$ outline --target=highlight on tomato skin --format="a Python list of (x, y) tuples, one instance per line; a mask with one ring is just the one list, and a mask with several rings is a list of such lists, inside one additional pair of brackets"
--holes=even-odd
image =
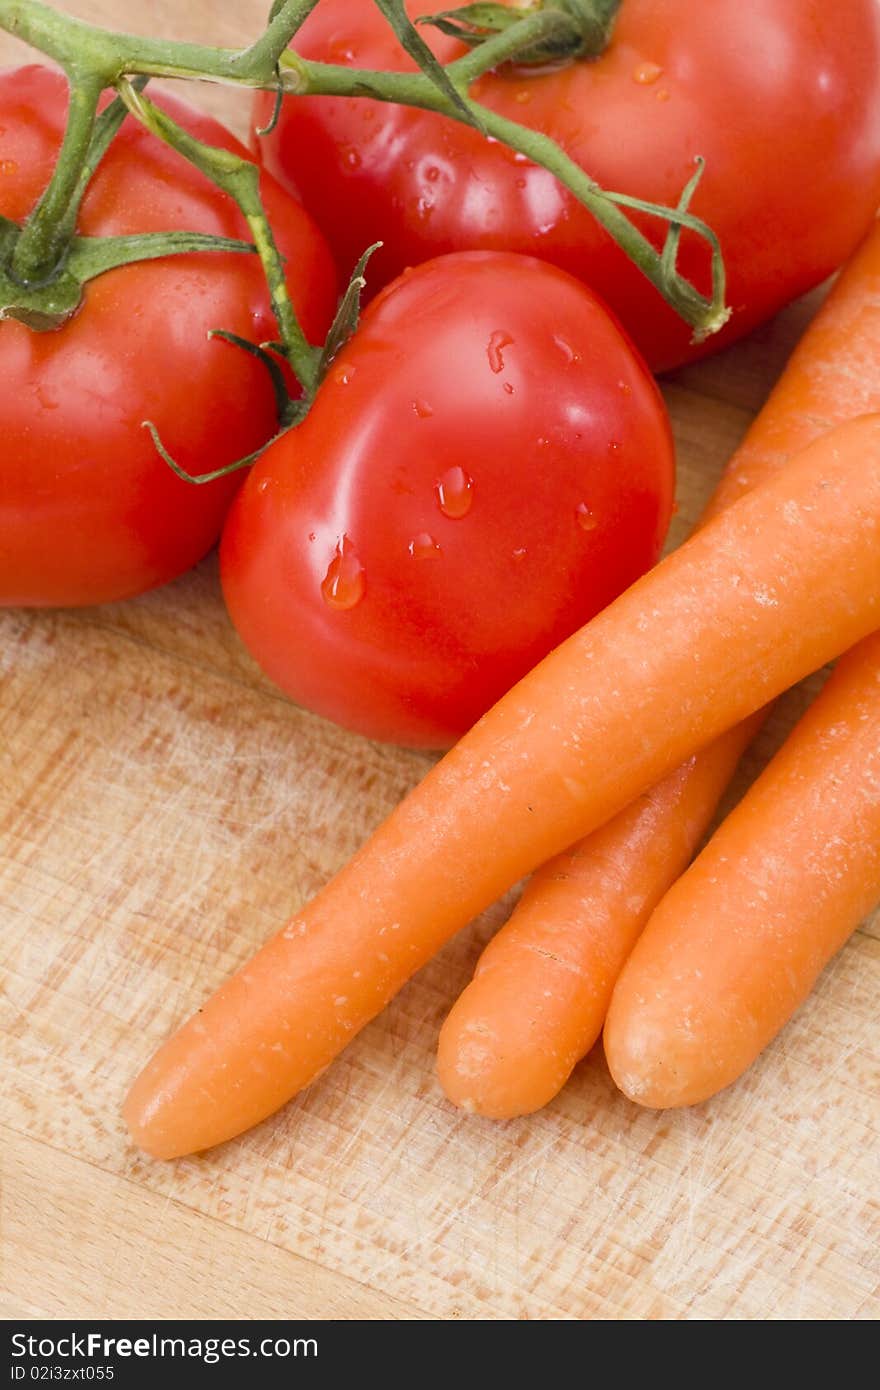
[[(240, 349), (209, 335), (222, 328), (257, 342), (275, 335), (269, 294), (257, 256), (214, 251), (122, 266), (89, 282), (77, 314), (57, 331), (37, 333), (10, 318), (0, 324), (0, 604), (29, 606), (84, 605), (123, 599), (165, 582), (188, 570), (215, 544), (241, 473), (198, 487), (175, 477), (142, 424), (151, 419), (170, 452), (190, 474), (207, 473), (253, 451), (276, 432), (276, 402), (266, 368)], [(116, 235), (183, 229), (249, 239), (247, 224), (230, 199), (170, 148), (130, 119), (125, 121), (91, 181), (77, 225), (83, 235)], [(3, 161), (0, 214), (22, 222), (46, 185), (61, 142), (69, 93), (61, 73), (34, 65), (0, 72), (0, 120)], [(311, 217), (271, 176), (262, 176), (262, 192), (288, 267), (288, 284), (308, 337), (321, 342), (334, 312), (338, 282), (330, 251)], [(164, 93), (160, 103), (201, 140), (242, 153), (242, 147), (218, 122)]]
[[(721, 333), (695, 345), (686, 326), (585, 210), (547, 171), (446, 117), (365, 99), (287, 98), (272, 132), (254, 141), (268, 168), (299, 193), (328, 236), (343, 272), (378, 238), (385, 243), (371, 266), (374, 285), (427, 258), (466, 248), (513, 250), (541, 256), (585, 280), (610, 304), (656, 371), (720, 349), (823, 280), (853, 251), (880, 204), (880, 7), (872, 0), (831, 4), (797, 0), (621, 0), (608, 47), (600, 56), (542, 73), (505, 69), (480, 77), (470, 94), (498, 115), (549, 135), (604, 188), (674, 207), (699, 155), (706, 167), (690, 208), (717, 232), (724, 254), (732, 318)], [(305, 58), (359, 68), (406, 69), (413, 67), (376, 5), (322, 0), (296, 37), (296, 48)], [(680, 250), (681, 271), (707, 293), (709, 273), (707, 248), (685, 231)], [(427, 25), (418, 30), (444, 63), (464, 52), (462, 44)], [(659, 246), (666, 228), (657, 220), (636, 213), (636, 224)], [(253, 128), (267, 126), (273, 95), (256, 95)], [(406, 0), (411, 17), (438, 12), (437, 0)]]
[(246, 646), (271, 678), (297, 702), (367, 737), (428, 749), (449, 746), (531, 667), (650, 567), (658, 557), (672, 516), (674, 453), (666, 407), (642, 359), (597, 296), (564, 272), (535, 259), (508, 253), (466, 252), (426, 262), (389, 285), (366, 310), (359, 329), (335, 361), (304, 423), (272, 446), (253, 468), (230, 513), (221, 543), (221, 574), (228, 610)]

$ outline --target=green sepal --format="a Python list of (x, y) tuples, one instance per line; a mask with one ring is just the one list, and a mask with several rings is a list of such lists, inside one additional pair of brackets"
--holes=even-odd
[[(443, 33), (475, 49), (495, 35), (506, 32), (526, 18), (540, 14), (547, 16), (548, 27), (541, 38), (518, 51), (513, 61), (517, 67), (545, 65), (598, 56), (607, 45), (619, 0), (543, 0), (524, 7), (512, 7), (489, 0), (479, 0), (471, 4), (422, 17), (416, 22), (437, 27)], [(557, 23), (550, 27), (553, 18)]]
[(461, 120), (485, 134), (481, 122), (471, 106), (459, 92), (406, 13), (404, 0), (375, 0), (376, 5), (393, 29), (401, 45), (422, 71), (454, 106)]
[(338, 353), (356, 330), (360, 316), (362, 292), (366, 284), (365, 273), (368, 262), (374, 253), (383, 245), (378, 241), (365, 250), (355, 267), (340, 303), (323, 347), (318, 367), (317, 380), (321, 382)]
[(218, 338), (244, 351), (258, 360), (269, 373), (275, 399), (277, 420), (280, 426), (287, 426), (292, 419), (291, 410), (292, 402), (282, 368), (270, 349), (283, 354), (283, 344), (256, 344), (228, 330), (216, 329), (210, 332), (209, 337)]

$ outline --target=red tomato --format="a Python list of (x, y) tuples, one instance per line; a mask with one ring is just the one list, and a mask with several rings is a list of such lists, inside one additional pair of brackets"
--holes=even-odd
[(247, 646), (272, 678), (300, 703), (367, 736), (418, 746), (447, 746), (550, 649), (604, 606), (656, 560), (670, 520), (674, 467), (668, 419), (657, 388), (641, 359), (599, 301), (579, 282), (545, 263), (511, 254), (474, 252), (428, 262), (394, 282), (367, 310), (358, 331), (336, 361), (304, 423), (271, 448), (254, 467), (229, 515), (221, 546), (221, 573), (229, 611)]
[[(382, 238), (386, 246), (369, 267), (374, 286), (430, 256), (465, 248), (501, 248), (539, 255), (587, 281), (611, 305), (655, 369), (666, 368), (730, 342), (828, 275), (853, 249), (880, 201), (880, 8), (875, 0), (711, 0), (622, 0), (610, 45), (602, 56), (540, 75), (505, 72), (478, 81), (472, 95), (505, 116), (549, 134), (605, 188), (673, 205), (701, 155), (707, 167), (691, 208), (718, 232), (726, 260), (733, 317), (725, 331), (699, 350), (689, 344), (689, 331), (580, 205), (545, 171), (447, 118), (363, 99), (289, 98), (275, 132), (261, 142), (267, 166), (295, 186), (326, 231), (340, 262), (347, 268), (367, 244)], [(323, 0), (295, 40), (305, 57), (370, 68), (412, 68), (374, 4)], [(682, 244), (681, 269), (707, 291), (706, 247), (686, 233)], [(426, 27), (421, 31), (444, 61), (461, 51), (455, 42)], [(437, 10), (436, 0), (407, 0), (412, 16)], [(659, 245), (665, 227), (643, 218), (639, 224)], [(270, 97), (257, 100), (257, 124), (265, 124)]]
[[(213, 544), (241, 474), (199, 488), (177, 479), (158, 455), (141, 421), (153, 419), (167, 448), (191, 473), (207, 472), (253, 450), (273, 434), (275, 423), (274, 399), (266, 370), (240, 349), (206, 336), (219, 327), (257, 341), (276, 334), (259, 262), (249, 254), (205, 253), (122, 267), (89, 283), (79, 313), (60, 330), (37, 335), (11, 319), (0, 324), (0, 604), (86, 604), (124, 597), (166, 581), (192, 566)], [(82, 207), (80, 231), (108, 235), (184, 228), (249, 239), (246, 225), (231, 201), (172, 151), (129, 119), (101, 165)], [(48, 180), (59, 145), (67, 99), (64, 78), (40, 66), (0, 73), (0, 213), (24, 220)], [(267, 175), (262, 189), (290, 268), (290, 288), (308, 334), (320, 340), (334, 307), (336, 280), (330, 252), (308, 214)], [(161, 104), (198, 136), (230, 149), (242, 148), (215, 122), (164, 96)]]

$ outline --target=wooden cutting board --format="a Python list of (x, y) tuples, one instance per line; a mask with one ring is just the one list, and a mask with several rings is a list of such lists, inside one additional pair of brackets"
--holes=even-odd
[[(880, 937), (876, 920), (865, 925), (827, 971), (813, 998), (742, 1082), (711, 1102), (683, 1113), (643, 1113), (616, 1094), (598, 1048), (543, 1114), (497, 1125), (457, 1113), (442, 1097), (432, 1072), (437, 1029), (503, 910), (493, 910), (434, 961), (307, 1094), (251, 1134), (203, 1157), (158, 1164), (129, 1148), (118, 1114), (123, 1091), (152, 1048), (349, 856), (427, 767), (427, 757), (371, 745), (295, 708), (266, 682), (243, 653), (222, 610), (213, 559), (179, 582), (134, 602), (85, 612), (0, 613), (0, 899), (2, 903), (2, 1312), (6, 1317), (679, 1318), (875, 1318), (879, 1312), (880, 1222), (877, 1200), (880, 1060), (876, 1040)], [(681, 539), (812, 311), (801, 303), (743, 345), (665, 382), (680, 453), (680, 504), (672, 539)], [(224, 6), (168, 0), (75, 0), (80, 16), (168, 35), (235, 43), (257, 31), (267, 0)], [(740, 779), (740, 789), (802, 710), (808, 691), (786, 698)], [(246, 110), (238, 94), (204, 88), (199, 97), (241, 130)], [(3, 36), (0, 59), (18, 62), (23, 50)]]

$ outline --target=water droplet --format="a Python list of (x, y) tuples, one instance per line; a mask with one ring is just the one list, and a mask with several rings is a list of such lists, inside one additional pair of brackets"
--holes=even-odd
[(657, 91), (655, 95), (657, 101), (665, 102), (670, 99), (670, 94), (669, 90), (664, 88)]
[(18, 167), (17, 161), (10, 159), (2, 159), (0, 162), (0, 175), (9, 175), (13, 174), (17, 171)]
[(450, 519), (460, 519), (469, 512), (473, 499), (473, 478), (461, 467), (456, 465), (445, 471), (436, 483), (436, 491), (441, 511)]
[(328, 45), (328, 52), (332, 61), (339, 63), (352, 63), (356, 57), (356, 53), (347, 35), (336, 35)]
[(348, 537), (344, 534), (336, 547), (336, 551), (321, 585), (321, 590), (324, 600), (330, 607), (341, 610), (352, 609), (362, 598), (365, 591), (365, 574), (364, 569)]
[(500, 373), (504, 368), (504, 362), (502, 352), (504, 348), (513, 344), (513, 339), (505, 330), (496, 330), (491, 334), (487, 348), (487, 355), (491, 371), (496, 374)]
[(512, 557), (516, 560), (521, 560), (526, 556), (527, 552), (526, 547), (520, 547), (513, 550)]
[(532, 98), (532, 94), (530, 90), (524, 88), (517, 92), (515, 96), (516, 102), (520, 104), (528, 104)]
[(503, 389), (506, 394), (510, 395), (514, 395), (514, 386), (509, 382), (505, 382), (503, 385)]
[(428, 182), (436, 182), (440, 175), (440, 170), (435, 166), (429, 166), (425, 172), (425, 177)]
[(420, 196), (415, 205), (416, 216), (422, 221), (428, 221), (433, 211), (433, 202), (425, 196)]
[(260, 494), (264, 494), (269, 491), (270, 483), (270, 478), (262, 478), (257, 486), (257, 492)]
[(518, 189), (525, 189), (527, 186), (527, 182), (525, 178), (520, 177), (515, 180), (515, 187)]
[(618, 382), (618, 387), (625, 396), (630, 396), (632, 393), (632, 386), (622, 380)]
[(553, 341), (562, 354), (567, 364), (576, 363), (581, 360), (581, 355), (566, 341), (560, 335), (554, 335)]
[(344, 161), (347, 166), (352, 169), (356, 169), (360, 167), (361, 163), (361, 157), (358, 151), (353, 148), (348, 148), (344, 154)]
[(528, 157), (526, 154), (520, 151), (515, 151), (513, 157), (513, 163), (521, 164), (529, 162)]
[(544, 437), (539, 437), (536, 442), (539, 448), (545, 448), (549, 447), (550, 442), (548, 438)]
[(653, 62), (646, 62), (638, 65), (633, 71), (632, 76), (635, 82), (642, 85), (650, 85), (657, 81), (664, 69), (659, 65)]
[(340, 386), (347, 386), (354, 377), (356, 369), (352, 366), (341, 364), (333, 370), (333, 381)]
[(610, 440), (608, 446), (608, 452), (613, 455), (617, 455), (621, 453), (623, 446), (621, 442), (617, 440)]
[(413, 401), (413, 408), (417, 417), (423, 419), (433, 416), (433, 408), (427, 402), (422, 399), (417, 399)]
[(435, 559), (440, 557), (442, 553), (441, 546), (428, 532), (420, 532), (409, 542), (408, 551), (411, 556), (418, 559)]
[(316, 534), (313, 530), (308, 533), (308, 540), (313, 543), (316, 539)]
[(594, 531), (598, 526), (598, 522), (591, 508), (586, 503), (580, 502), (575, 510), (575, 514), (578, 525), (586, 532)]

